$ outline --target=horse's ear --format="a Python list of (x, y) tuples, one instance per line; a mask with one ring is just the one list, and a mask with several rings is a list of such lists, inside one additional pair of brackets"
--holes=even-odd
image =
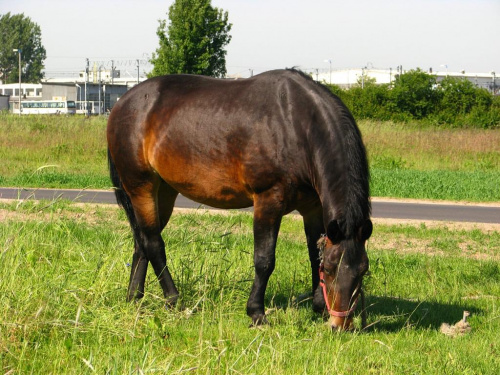
[(358, 230), (358, 240), (361, 241), (365, 241), (371, 236), (373, 229), (373, 225), (370, 219), (367, 219), (363, 224)]
[(337, 243), (341, 242), (344, 237), (344, 236), (340, 228), (337, 220), (333, 220), (328, 224), (327, 231), (327, 236), (332, 243)]

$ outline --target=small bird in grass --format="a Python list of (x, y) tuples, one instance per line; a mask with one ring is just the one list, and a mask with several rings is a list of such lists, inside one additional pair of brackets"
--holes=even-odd
[(454, 337), (466, 334), (470, 332), (471, 331), (471, 327), (469, 323), (467, 321), (467, 317), (471, 315), (469, 311), (464, 311), (463, 316), (463, 318), (454, 325), (450, 325), (446, 323), (443, 323), (440, 328), (440, 332), (444, 334), (449, 336)]

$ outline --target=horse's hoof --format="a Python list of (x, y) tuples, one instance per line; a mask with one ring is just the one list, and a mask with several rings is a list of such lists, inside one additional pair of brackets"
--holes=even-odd
[(313, 296), (313, 301), (312, 305), (313, 311), (320, 314), (324, 312), (326, 307), (326, 306), (323, 295), (320, 290), (320, 288), (318, 288), (315, 292)]
[(258, 327), (260, 326), (269, 324), (265, 315), (263, 314), (259, 314), (252, 317), (252, 324), (248, 327), (251, 328)]
[(126, 301), (129, 302), (138, 302), (144, 297), (144, 293), (139, 291), (135, 291), (137, 292), (131, 292), (127, 293)]
[(306, 293), (301, 294), (295, 298), (292, 302), (292, 303), (294, 307), (298, 307), (300, 304), (304, 303), (313, 299), (313, 294), (310, 292)]
[(174, 295), (166, 298), (165, 304), (165, 308), (167, 309), (171, 309), (176, 307), (179, 296), (180, 295)]

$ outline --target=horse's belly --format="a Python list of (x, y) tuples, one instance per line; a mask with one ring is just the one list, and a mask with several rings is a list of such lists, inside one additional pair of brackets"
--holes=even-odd
[(211, 191), (211, 193), (205, 194), (199, 194), (199, 192), (190, 190), (186, 192), (181, 192), (181, 194), (196, 202), (217, 208), (226, 209), (237, 209), (249, 207), (253, 205), (253, 200), (246, 195), (230, 189), (226, 187), (218, 191)]
[(253, 206), (253, 194), (246, 184), (237, 167), (232, 167), (229, 162), (223, 166), (211, 163), (203, 164), (181, 163), (179, 162), (174, 165), (162, 165), (157, 171), (164, 181), (180, 193), (191, 200), (217, 208), (243, 208)]
[(214, 181), (202, 179), (198, 179), (197, 181), (189, 181), (189, 180), (180, 182), (176, 181), (167, 181), (173, 188), (186, 197), (192, 200), (212, 207), (228, 209), (229, 208), (243, 208), (253, 206), (253, 200), (249, 194), (240, 187), (230, 183), (227, 181), (216, 180)]

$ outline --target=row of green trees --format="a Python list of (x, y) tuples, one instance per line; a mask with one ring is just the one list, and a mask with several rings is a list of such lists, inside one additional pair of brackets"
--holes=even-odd
[(437, 125), (445, 125), (463, 127), (472, 127), (491, 128), (500, 126), (500, 96), (494, 96), (488, 90), (476, 87), (470, 80), (448, 76), (438, 83), (436, 77), (421, 70), (417, 69), (398, 75), (392, 84), (377, 85), (374, 81), (365, 79), (363, 86), (359, 85), (346, 90), (334, 85), (329, 86), (332, 92), (339, 96), (350, 109), (357, 119), (391, 120), (397, 122), (407, 122), (413, 120), (417, 120)]

